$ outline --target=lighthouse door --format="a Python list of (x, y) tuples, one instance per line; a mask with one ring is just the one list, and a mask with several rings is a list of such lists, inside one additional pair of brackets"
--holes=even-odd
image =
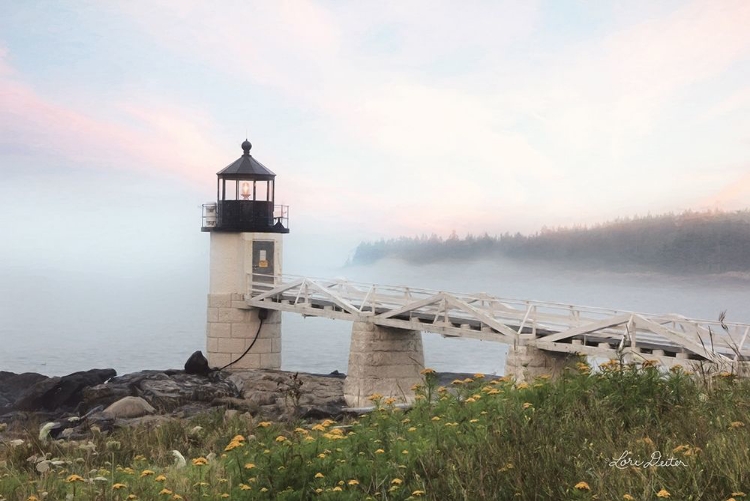
[(252, 279), (254, 283), (266, 283), (273, 284), (275, 271), (274, 262), (274, 241), (257, 240), (253, 242), (252, 265)]

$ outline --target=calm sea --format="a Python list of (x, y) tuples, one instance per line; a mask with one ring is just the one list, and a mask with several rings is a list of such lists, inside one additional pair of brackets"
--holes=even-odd
[[(207, 277), (204, 270), (188, 269), (142, 275), (123, 273), (93, 275), (54, 271), (13, 269), (0, 271), (0, 370), (60, 375), (96, 367), (113, 367), (121, 374), (144, 369), (180, 368), (194, 350), (205, 350), (205, 334)], [(285, 271), (326, 278), (340, 278), (380, 284), (404, 285), (456, 292), (486, 292), (509, 298), (545, 300), (653, 313), (678, 313), (686, 316), (715, 320), (723, 309), (730, 321), (750, 322), (750, 280), (730, 277), (667, 277), (656, 274), (622, 274), (563, 270), (550, 266), (514, 263), (456, 262), (417, 266), (385, 260), (374, 265)], [(311, 318), (285, 313), (283, 319), (283, 369), (325, 373), (335, 370), (346, 372), (351, 326), (348, 322)], [(502, 373), (508, 348), (498, 343), (445, 338), (432, 334), (423, 334), (427, 365), (441, 371)]]

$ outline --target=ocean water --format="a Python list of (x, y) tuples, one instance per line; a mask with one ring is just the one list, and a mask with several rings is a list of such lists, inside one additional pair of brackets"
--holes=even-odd
[[(22, 268), (0, 269), (0, 370), (60, 375), (96, 367), (112, 367), (121, 374), (144, 369), (180, 368), (194, 350), (205, 350), (205, 335), (207, 276), (205, 267), (136, 274), (123, 270), (96, 274)], [(383, 261), (370, 266), (298, 268), (290, 266), (284, 271), (314, 277), (341, 278), (384, 285), (403, 285), (456, 292), (486, 292), (508, 298), (545, 300), (650, 313), (677, 313), (690, 317), (715, 320), (724, 309), (729, 321), (750, 322), (750, 280), (740, 277), (677, 277), (654, 274), (628, 274), (562, 269), (550, 265), (509, 262), (453, 262), (416, 266), (397, 261)], [(325, 373), (335, 370), (346, 372), (351, 324), (345, 321), (303, 317), (284, 312), (282, 332), (283, 369)], [(446, 338), (426, 332), (423, 336), (426, 364), (440, 371), (503, 373), (507, 346), (495, 342)]]

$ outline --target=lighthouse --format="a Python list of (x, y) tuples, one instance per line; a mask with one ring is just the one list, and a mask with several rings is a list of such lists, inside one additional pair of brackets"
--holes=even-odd
[(203, 205), (201, 231), (210, 233), (210, 273), (207, 316), (207, 356), (210, 366), (219, 368), (229, 365), (236, 369), (279, 369), (281, 365), (281, 312), (247, 306), (245, 299), (252, 289), (270, 288), (279, 281), (282, 270), (282, 236), (289, 232), (288, 206), (275, 205), (275, 174), (250, 154), (252, 144), (247, 139), (241, 144), (242, 156), (217, 173), (216, 201)]

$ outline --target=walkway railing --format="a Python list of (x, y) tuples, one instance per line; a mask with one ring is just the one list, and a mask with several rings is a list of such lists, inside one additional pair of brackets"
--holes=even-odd
[(440, 333), (445, 336), (481, 339), (516, 345), (529, 345), (546, 350), (606, 357), (631, 356), (659, 360), (674, 365), (683, 360), (705, 360), (718, 363), (750, 360), (750, 324), (692, 319), (673, 314), (658, 315), (628, 311), (540, 301), (503, 298), (484, 293), (464, 294), (410, 287), (368, 284), (336, 279), (316, 279), (282, 274), (266, 282), (254, 282), (248, 275), (248, 292), (246, 298), (248, 305), (315, 316), (355, 321), (370, 321), (378, 325)]

